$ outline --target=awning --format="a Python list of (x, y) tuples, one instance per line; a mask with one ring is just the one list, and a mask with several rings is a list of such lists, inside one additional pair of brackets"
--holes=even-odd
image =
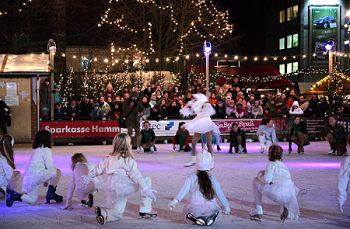
[(31, 73), (29, 74), (44, 73), (48, 73), (49, 71), (48, 60), (49, 62), (49, 55), (47, 54), (23, 54), (19, 55), (11, 54), (0, 54), (0, 74), (10, 75), (13, 74), (17, 74), (21, 75)]

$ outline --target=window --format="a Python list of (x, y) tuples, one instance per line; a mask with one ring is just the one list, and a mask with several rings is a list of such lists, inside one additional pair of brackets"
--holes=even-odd
[(292, 47), (298, 47), (298, 34), (293, 34), (292, 43)]
[(281, 50), (285, 49), (285, 38), (280, 38), (279, 41), (279, 50)]
[(298, 62), (293, 62), (292, 65), (292, 71), (294, 72), (298, 71)]
[(279, 13), (279, 22), (281, 23), (285, 22), (285, 10), (281, 10)]
[(280, 74), (285, 74), (285, 64), (280, 64), (279, 66), (279, 70)]
[(292, 35), (288, 35), (287, 38), (287, 49), (292, 48), (292, 44), (293, 36)]
[(292, 71), (292, 67), (293, 67), (292, 63), (287, 63), (287, 69), (286, 73), (291, 73)]
[(298, 5), (294, 5), (296, 6), (293, 6), (293, 19), (296, 19), (298, 16)]
[(81, 59), (81, 69), (84, 70), (88, 69), (92, 69), (91, 63), (92, 63), (91, 57), (82, 56)]

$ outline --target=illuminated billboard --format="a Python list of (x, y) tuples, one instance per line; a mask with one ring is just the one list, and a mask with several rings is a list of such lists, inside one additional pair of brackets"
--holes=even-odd
[(327, 56), (323, 55), (324, 49), (324, 43), (331, 39), (336, 42), (338, 41), (338, 37), (340, 25), (340, 18), (339, 16), (340, 10), (339, 6), (311, 6), (310, 11), (311, 19), (310, 17), (311, 43), (311, 50), (316, 53), (316, 60), (325, 60)]

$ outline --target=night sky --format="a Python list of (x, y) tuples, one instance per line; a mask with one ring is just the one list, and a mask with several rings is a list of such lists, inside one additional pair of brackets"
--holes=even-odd
[(215, 0), (214, 2), (223, 10), (228, 9), (230, 14), (230, 21), (235, 25), (234, 30), (234, 34), (240, 37), (239, 43), (237, 49), (232, 51), (242, 55), (256, 55), (260, 54), (263, 50), (264, 44), (264, 38), (260, 35), (263, 34), (265, 24), (263, 15), (264, 13), (264, 1), (260, 0), (256, 1), (242, 0)]

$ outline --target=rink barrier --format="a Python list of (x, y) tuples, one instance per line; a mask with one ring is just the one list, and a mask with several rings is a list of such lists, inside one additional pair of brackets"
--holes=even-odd
[[(126, 129), (120, 129), (117, 120), (66, 120), (64, 121), (40, 121), (40, 129), (45, 129), (51, 132), (55, 142), (67, 143), (76, 142), (111, 142), (115, 134), (122, 132), (126, 133)], [(230, 128), (233, 123), (237, 123), (239, 127), (246, 131), (248, 138), (257, 139), (256, 133), (262, 119), (247, 118), (245, 119), (212, 119), (219, 127), (223, 139), (227, 139), (229, 136)], [(158, 140), (162, 140), (167, 141), (172, 140), (178, 129), (179, 123), (189, 121), (188, 119), (168, 119), (159, 121), (149, 120), (151, 127), (154, 130)], [(307, 129), (312, 140), (321, 140), (325, 135), (324, 131), (325, 121), (324, 117), (305, 116), (303, 119), (307, 124)], [(293, 116), (277, 116), (272, 118), (274, 121), (277, 135), (280, 140), (286, 140), (288, 137), (289, 129), (293, 122)], [(350, 126), (350, 117), (345, 117), (343, 118), (339, 118), (340, 123), (345, 127), (348, 133)], [(143, 125), (141, 121), (139, 125)]]

